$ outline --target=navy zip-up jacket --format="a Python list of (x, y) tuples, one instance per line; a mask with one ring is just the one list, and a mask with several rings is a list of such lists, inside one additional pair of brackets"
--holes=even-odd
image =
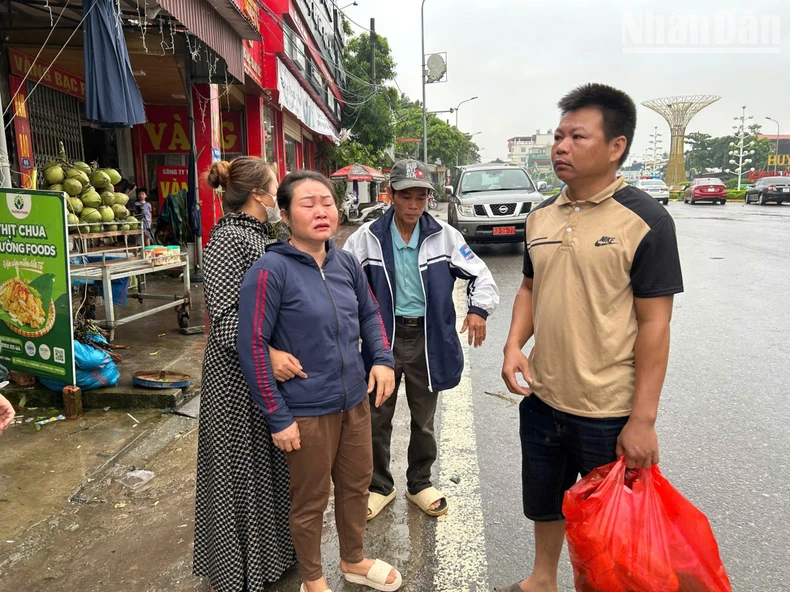
[[(460, 232), (425, 212), (419, 222), (418, 264), (426, 303), (425, 326), (425, 354), (429, 377), (428, 388), (433, 392), (451, 389), (459, 383), (464, 365), (463, 353), (456, 326), (456, 314), (453, 299), (454, 283), (458, 279), (467, 281), (467, 312), (476, 314), (485, 319), (495, 311), (499, 301), (499, 291), (492, 275), (484, 262), (469, 248)], [(395, 315), (395, 264), (390, 229), (394, 216), (394, 207), (390, 209), (384, 216), (373, 222), (364, 225), (346, 240), (343, 249), (353, 254), (362, 265), (374, 294), (381, 306), (381, 312), (389, 341), (393, 343), (396, 330)], [(374, 355), (363, 346), (363, 354), (368, 365), (373, 363)]]
[[(319, 267), (314, 259), (284, 241), (269, 245), (266, 253), (245, 274), (241, 287), (239, 309), (238, 351), (243, 371), (254, 401), (266, 416), (271, 432), (276, 433), (288, 428), (294, 421), (294, 417), (324, 415), (349, 410), (362, 402), (367, 393), (366, 373), (359, 346), (360, 337), (373, 356), (373, 364), (394, 367), (394, 361), (377, 303), (359, 263), (352, 255), (336, 248), (330, 239), (323, 268)], [(268, 346), (287, 352), (298, 359), (307, 375), (306, 379), (296, 377), (281, 384), (274, 380)]]

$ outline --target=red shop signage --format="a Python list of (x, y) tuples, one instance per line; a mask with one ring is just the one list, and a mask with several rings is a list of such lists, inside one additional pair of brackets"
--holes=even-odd
[[(146, 109), (147, 123), (140, 125), (138, 131), (142, 153), (188, 153), (190, 148), (189, 133), (189, 121), (186, 107), (156, 106), (147, 105)], [(224, 152), (233, 153), (242, 153), (242, 123), (241, 112), (237, 111), (221, 112), (221, 148)]]
[(11, 74), (24, 78), (27, 74), (27, 79), (35, 82), (39, 81), (43, 85), (73, 96), (84, 101), (85, 97), (85, 80), (57, 67), (50, 67), (49, 63), (38, 60), (34, 62), (34, 57), (12, 48), (8, 49)]

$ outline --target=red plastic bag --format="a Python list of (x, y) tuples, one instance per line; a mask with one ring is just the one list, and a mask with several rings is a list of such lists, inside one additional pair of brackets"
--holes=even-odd
[(732, 592), (708, 519), (665, 480), (657, 465), (648, 470), (627, 471), (624, 458), (616, 462), (596, 469), (566, 492), (562, 509), (568, 521), (566, 532), (576, 588), (580, 592)]

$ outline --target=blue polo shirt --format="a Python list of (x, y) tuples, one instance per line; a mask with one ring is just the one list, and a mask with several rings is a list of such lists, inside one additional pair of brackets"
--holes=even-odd
[(425, 299), (420, 276), (418, 257), (419, 223), (415, 228), (408, 244), (405, 243), (393, 219), (390, 226), (394, 250), (396, 316), (425, 317)]

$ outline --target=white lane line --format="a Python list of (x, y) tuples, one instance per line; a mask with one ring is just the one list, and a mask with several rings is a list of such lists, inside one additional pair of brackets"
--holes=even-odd
[[(458, 387), (441, 395), (440, 400), (442, 406), (439, 445), (439, 485), (448, 496), (449, 513), (438, 519), (436, 531), (436, 549), (438, 564), (434, 577), (433, 592), (477, 592), (486, 589), (487, 575), (484, 523), (480, 487), (476, 437), (474, 423), (471, 380), (468, 364), (468, 346), (465, 333), (461, 338), (465, 362), (461, 381)], [(454, 294), (459, 330), (466, 315), (466, 282), (457, 282)], [(459, 484), (451, 482), (450, 477), (460, 478)]]

